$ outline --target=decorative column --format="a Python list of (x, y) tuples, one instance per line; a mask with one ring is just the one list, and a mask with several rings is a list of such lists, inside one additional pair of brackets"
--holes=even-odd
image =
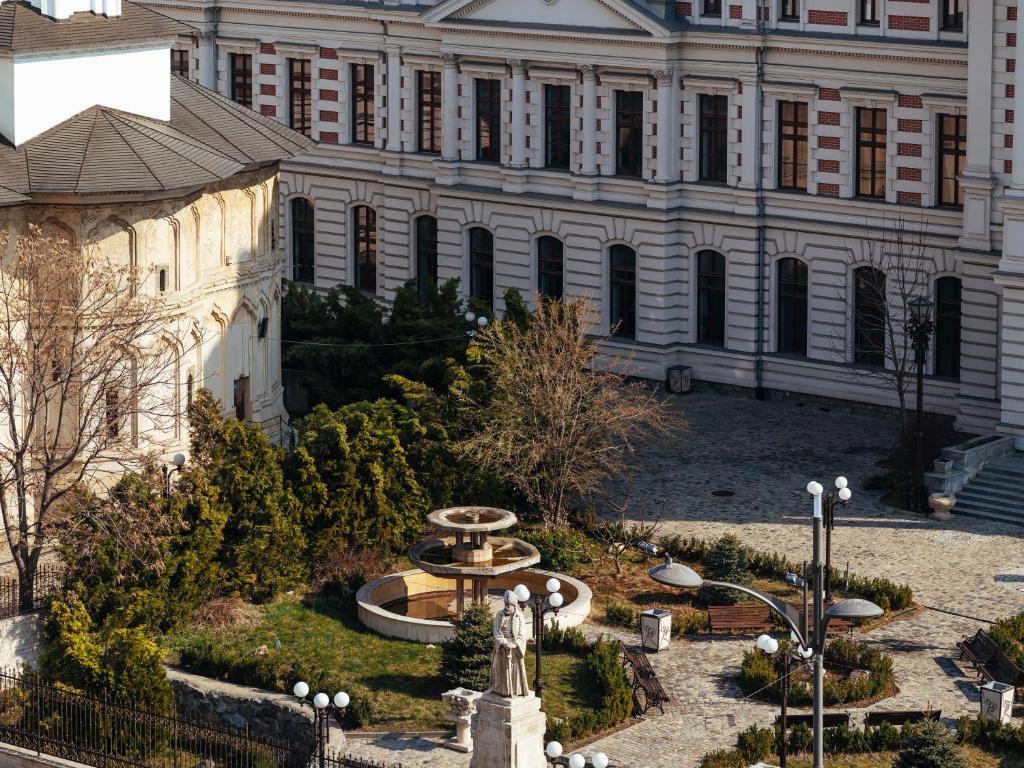
[(960, 240), (960, 248), (984, 251), (991, 250), (991, 212), (993, 185), (992, 172), (992, 107), (994, 0), (974, 0), (968, 12), (968, 79), (967, 132), (968, 138), (966, 164), (959, 181), (964, 193), (963, 228)]
[(597, 155), (597, 68), (592, 63), (581, 66), (583, 91), (583, 117), (582, 164), (581, 173), (586, 176), (594, 176), (598, 175)]
[(511, 167), (516, 168), (526, 168), (525, 142), (526, 128), (526, 67), (524, 62), (520, 60), (508, 60), (512, 73), (512, 103), (511, 116), (512, 126)]
[(399, 48), (389, 48), (387, 52), (386, 110), (387, 120), (387, 135), (386, 150), (394, 152), (401, 152), (401, 54)]
[(657, 85), (657, 165), (655, 181), (659, 183), (670, 183), (679, 180), (679, 166), (675, 138), (678, 133), (678, 99), (676, 95), (676, 77), (670, 69), (653, 72)]
[(458, 141), (458, 70), (457, 57), (449, 53), (442, 53), (441, 58), (443, 63), (442, 82), (442, 159), (452, 162), (459, 160)]
[(216, 32), (212, 30), (199, 34), (199, 84), (205, 88), (212, 90), (217, 90), (217, 63)]

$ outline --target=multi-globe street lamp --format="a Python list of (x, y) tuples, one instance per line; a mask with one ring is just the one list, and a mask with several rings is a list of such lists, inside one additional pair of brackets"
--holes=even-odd
[(182, 470), (186, 460), (185, 455), (179, 452), (174, 454), (172, 460), (174, 467), (170, 468), (166, 464), (161, 467), (163, 482), (163, 496), (167, 498), (170, 494), (171, 486), (170, 481), (171, 475)]
[(579, 752), (566, 756), (561, 743), (557, 741), (552, 741), (545, 746), (545, 754), (549, 763), (556, 766), (568, 766), (568, 768), (608, 768), (610, 764), (609, 758), (602, 752), (594, 753), (589, 759)]
[(924, 457), (923, 412), (924, 371), (930, 339), (933, 329), (933, 323), (931, 315), (932, 302), (927, 296), (918, 296), (908, 302), (910, 311), (906, 326), (906, 332), (910, 338), (915, 357), (916, 375), (915, 461), (913, 471), (913, 501), (915, 512), (926, 512), (926, 495), (924, 485), (925, 462)]
[(833, 617), (856, 620), (872, 618), (882, 614), (883, 610), (872, 602), (861, 599), (848, 599), (835, 603), (825, 610), (824, 605), (824, 567), (821, 557), (821, 536), (823, 524), (823, 487), (813, 480), (806, 487), (813, 501), (813, 556), (812, 560), (813, 610), (814, 624), (805, 631), (798, 611), (781, 598), (765, 594), (751, 588), (726, 582), (706, 580), (692, 569), (680, 563), (674, 563), (667, 554), (663, 563), (648, 570), (651, 578), (664, 585), (680, 588), (698, 588), (704, 585), (724, 587), (742, 592), (765, 604), (782, 619), (798, 646), (798, 653), (804, 658), (813, 658), (813, 699), (814, 703), (813, 726), (813, 768), (824, 768), (823, 750), (824, 676), (824, 650), (828, 624)]
[(345, 692), (337, 692), (332, 699), (328, 694), (320, 692), (309, 698), (310, 690), (309, 685), (303, 681), (298, 681), (293, 688), (293, 694), (298, 699), (300, 704), (308, 703), (312, 705), (314, 713), (314, 743), (318, 761), (318, 768), (325, 768), (326, 762), (326, 745), (329, 740), (329, 719), (332, 714), (342, 717), (350, 703), (350, 696)]
[(830, 490), (823, 495), (823, 502), (826, 558), (825, 559), (825, 602), (832, 601), (832, 570), (831, 543), (832, 531), (834, 527), (834, 513), (836, 505), (840, 503), (844, 505), (851, 499), (852, 492), (845, 477), (841, 476), (835, 479), (835, 489)]
[[(542, 646), (545, 626), (544, 621), (545, 615), (549, 613), (556, 615), (564, 602), (564, 596), (560, 593), (561, 583), (557, 578), (549, 578), (545, 586), (549, 594), (545, 596), (538, 594), (532, 596), (533, 600), (532, 612), (533, 624), (533, 635), (535, 643), (535, 677), (534, 686), (536, 697), (542, 698), (543, 685), (541, 672), (542, 668)], [(523, 609), (529, 604), (531, 597), (530, 591), (524, 584), (519, 584), (514, 588), (513, 593)]]
[[(787, 721), (790, 678), (793, 668), (793, 662), (803, 662), (803, 656), (787, 652), (776, 658), (776, 663), (779, 672), (781, 705), (780, 710), (779, 768), (787, 768), (788, 746), (788, 725)], [(761, 635), (756, 642), (756, 647), (771, 658), (779, 651), (780, 645), (776, 639), (768, 635)]]

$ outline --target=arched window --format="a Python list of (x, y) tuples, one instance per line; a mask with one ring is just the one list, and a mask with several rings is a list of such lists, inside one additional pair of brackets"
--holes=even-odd
[(415, 228), (416, 281), (421, 293), (430, 286), (436, 286), (437, 280), (437, 219), (431, 216), (424, 215), (417, 218)]
[(315, 233), (314, 210), (310, 201), (304, 198), (293, 198), (290, 203), (291, 215), (292, 263), (292, 279), (296, 282), (313, 284), (314, 280), (314, 261)]
[(376, 212), (368, 206), (356, 206), (353, 210), (354, 232), (354, 251), (356, 259), (356, 287), (361, 290), (376, 295), (377, 285), (377, 249)]
[(713, 251), (705, 250), (697, 253), (697, 343), (724, 346), (725, 340), (725, 256)]
[(854, 362), (861, 365), (874, 366), (883, 366), (885, 361), (886, 327), (886, 275), (881, 271), (872, 267), (861, 267), (854, 270)]
[(557, 238), (550, 236), (542, 236), (537, 242), (538, 274), (538, 292), (543, 296), (554, 299), (561, 299), (563, 295), (563, 274), (564, 270), (563, 249), (563, 243)]
[(614, 336), (635, 338), (636, 332), (636, 254), (632, 248), (620, 244), (611, 246), (609, 251), (610, 265), (610, 325)]
[(807, 355), (807, 313), (808, 279), (806, 263), (794, 258), (783, 258), (777, 262), (777, 352), (800, 355)]
[(961, 321), (961, 279), (949, 276), (940, 278), (935, 283), (936, 302), (935, 323), (935, 375), (959, 379), (960, 369)]
[(481, 300), (493, 309), (493, 235), (487, 230), (481, 227), (476, 227), (469, 230), (469, 239), (470, 293), (471, 297)]

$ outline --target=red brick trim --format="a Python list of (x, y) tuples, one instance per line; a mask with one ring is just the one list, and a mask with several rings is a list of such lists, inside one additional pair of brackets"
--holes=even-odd
[(921, 120), (899, 118), (897, 122), (897, 130), (902, 132), (913, 133), (921, 133), (923, 129), (923, 125)]
[(319, 135), (319, 141), (324, 143), (338, 144), (338, 132), (325, 132), (321, 131)]
[(840, 137), (820, 136), (818, 138), (818, 147), (822, 149), (836, 150), (840, 149)]
[(921, 16), (891, 15), (888, 18), (889, 29), (905, 31), (909, 31), (926, 32), (930, 30), (930, 18)]
[(841, 95), (839, 89), (831, 88), (819, 88), (818, 97), (820, 100), (833, 101), (841, 101)]
[(848, 22), (848, 12), (808, 9), (808, 23), (812, 24), (834, 26), (847, 26)]
[(818, 159), (818, 166), (817, 170), (822, 173), (838, 174), (840, 171), (840, 162), (837, 160), (832, 160)]
[(918, 168), (899, 167), (897, 170), (897, 176), (898, 180), (920, 182), (922, 179), (922, 170)]
[(901, 95), (898, 98), (898, 106), (903, 108), (918, 109), (923, 108), (923, 102), (921, 96)]
[(260, 53), (267, 54), (276, 54), (276, 49), (273, 44), (265, 43), (260, 43)]
[(327, 90), (321, 89), (319, 92), (319, 99), (322, 101), (338, 101), (338, 91), (334, 90)]
[(819, 195), (834, 197), (839, 197), (839, 184), (818, 184), (817, 190)]
[(897, 202), (902, 205), (922, 206), (922, 194), (918, 192), (905, 192), (901, 191), (897, 193)]
[(276, 117), (276, 106), (272, 105), (261, 105), (260, 109), (260, 113), (265, 116), (270, 117)]

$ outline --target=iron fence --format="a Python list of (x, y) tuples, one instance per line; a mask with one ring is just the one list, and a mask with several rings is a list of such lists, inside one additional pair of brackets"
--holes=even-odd
[(403, 768), (401, 764), (389, 764), (367, 760), (349, 755), (344, 755), (330, 751), (326, 753), (322, 766), (318, 759), (314, 758), (310, 764), (310, 768)]
[(31, 586), (31, 601), (26, 600), (23, 608), (21, 581), (18, 577), (0, 577), (0, 620), (14, 617), (24, 613), (35, 611), (46, 607), (48, 599), (64, 589), (66, 573), (63, 567), (55, 565), (39, 565)]

